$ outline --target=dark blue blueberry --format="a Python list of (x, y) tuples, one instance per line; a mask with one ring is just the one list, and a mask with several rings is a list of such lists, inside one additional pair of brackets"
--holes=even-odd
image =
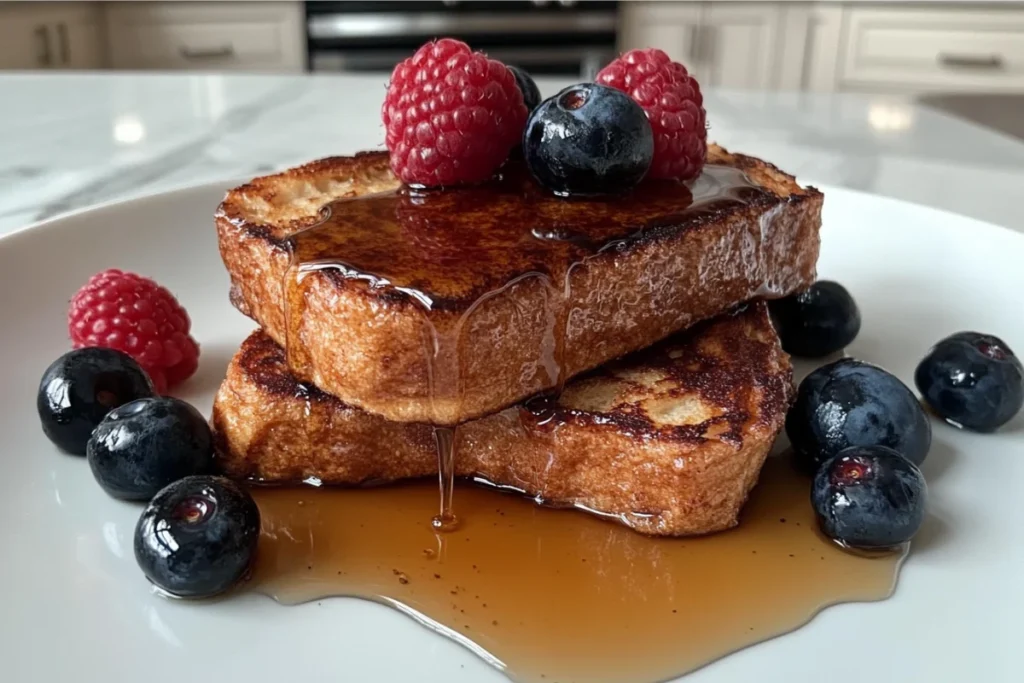
[(796, 356), (815, 358), (826, 356), (842, 349), (855, 339), (860, 330), (861, 318), (856, 304), (847, 290), (839, 283), (823, 280), (815, 283), (808, 289), (785, 298), (769, 302), (769, 308), (783, 348), (786, 352)]
[(107, 492), (114, 497), (131, 500), (148, 500), (165, 486), (186, 476), (211, 472), (213, 460), (213, 437), (207, 421), (194, 407), (178, 399), (166, 397), (140, 399), (121, 406), (110, 412), (94, 431), (87, 448), (87, 458), (96, 479)]
[(640, 182), (649, 170), (654, 154), (653, 132), (644, 112), (632, 98), (613, 88), (589, 83), (569, 87), (541, 103), (528, 118), (523, 139), (523, 153), (528, 168), (538, 182), (558, 195), (598, 195), (626, 192)]
[(44, 433), (53, 443), (66, 452), (85, 456), (89, 437), (110, 410), (133, 400), (154, 395), (154, 388), (148, 376), (133, 358), (122, 352), (107, 348), (91, 347), (68, 352), (52, 363), (43, 374), (37, 394), (37, 408)]
[(507, 66), (512, 73), (522, 94), (524, 102), (528, 112), (532, 112), (537, 107), (541, 100), (539, 88), (529, 74), (522, 68), (515, 66)]
[(165, 592), (178, 597), (201, 598), (219, 594), (233, 586), (248, 570), (255, 555), (260, 532), (260, 516), (258, 508), (250, 494), (233, 481), (218, 476), (192, 476), (172, 483), (157, 494), (144, 510), (135, 529), (134, 548), (137, 562), (148, 579)]
[(1012, 419), (1021, 409), (1024, 399), (1024, 366), (1007, 345), (997, 337), (973, 332), (962, 332), (950, 336), (939, 342), (918, 365), (915, 374), (915, 382), (925, 401), (939, 416), (956, 425), (982, 432), (993, 431)]
[(821, 464), (830, 460), (843, 450), (852, 446), (885, 446), (895, 450), (915, 464), (923, 463), (931, 444), (931, 425), (915, 396), (898, 378), (880, 368), (854, 359), (842, 359), (817, 369), (805, 378), (799, 387), (796, 399), (786, 418), (786, 430), (799, 463), (809, 472), (814, 472)]
[(892, 449), (880, 446), (848, 448), (818, 469), (812, 484), (811, 501), (822, 531), (829, 537), (845, 546), (860, 549), (877, 549), (890, 548), (909, 541), (919, 529), (924, 518), (927, 499), (927, 487), (923, 475), (915, 465)]

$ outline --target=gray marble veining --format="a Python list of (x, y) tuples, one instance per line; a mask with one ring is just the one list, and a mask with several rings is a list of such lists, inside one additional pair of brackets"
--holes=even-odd
[[(0, 78), (0, 235), (68, 211), (191, 184), (251, 176), (323, 156), (381, 147), (383, 139), (379, 116), (385, 81), (384, 75), (316, 76), (97, 74), (9, 74)], [(766, 93), (711, 90), (706, 96), (711, 138), (732, 149), (768, 159), (804, 182), (832, 184), (914, 201), (1024, 230), (1024, 217), (1017, 208), (1017, 196), (1024, 185), (1024, 142), (899, 98), (850, 94)], [(542, 90), (552, 94), (563, 82), (542, 80)]]

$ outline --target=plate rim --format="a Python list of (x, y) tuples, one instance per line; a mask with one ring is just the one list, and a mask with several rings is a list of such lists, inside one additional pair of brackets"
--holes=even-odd
[(171, 198), (175, 195), (217, 190), (222, 188), (226, 191), (249, 182), (253, 177), (235, 176), (237, 177), (192, 183), (137, 195), (130, 195), (80, 207), (26, 224), (0, 235), (0, 249), (9, 246), (8, 242), (16, 238), (22, 238), (25, 233), (43, 231), (50, 229), (66, 221), (79, 218), (86, 214), (128, 207), (152, 201)]

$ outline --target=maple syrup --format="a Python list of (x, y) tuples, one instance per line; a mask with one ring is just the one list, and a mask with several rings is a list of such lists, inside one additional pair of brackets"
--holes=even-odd
[(455, 476), (455, 458), (456, 452), (454, 442), (455, 430), (447, 427), (435, 427), (433, 431), (438, 458), (438, 469), (440, 500), (440, 506), (439, 513), (430, 520), (435, 530), (443, 532), (454, 531), (458, 525), (458, 520), (454, 512), (453, 496)]
[(289, 605), (331, 596), (356, 596), (399, 606), (442, 633), (472, 642), (517, 682), (653, 683), (682, 675), (731, 652), (797, 628), (826, 606), (840, 602), (879, 600), (891, 595), (906, 549), (865, 559), (844, 551), (819, 534), (809, 502), (809, 479), (795, 472), (786, 458), (770, 457), (735, 530), (696, 538), (653, 538), (578, 511), (545, 509), (522, 497), (459, 483), (458, 492), (462, 522), (457, 530), (439, 535), (423, 522), (436, 509), (437, 489), (427, 481), (375, 489), (253, 488), (262, 516), (262, 537), (250, 587)]
[(448, 530), (458, 526), (453, 504), (454, 445), (459, 443), (450, 415), (465, 415), (466, 331), (474, 325), (480, 312), (524, 281), (537, 279), (545, 295), (541, 316), (544, 329), (534, 356), (511, 376), (495, 377), (495, 383), (529, 387), (525, 394), (560, 391), (566, 379), (565, 363), (567, 327), (587, 324), (573, 318), (572, 272), (593, 256), (665, 230), (685, 229), (695, 217), (769, 194), (749, 181), (739, 168), (709, 164), (691, 187), (672, 181), (650, 181), (621, 196), (572, 201), (553, 197), (531, 179), (521, 162), (510, 162), (497, 179), (483, 185), (426, 192), (404, 189), (334, 202), (326, 207), (321, 221), (286, 240), (292, 259), (283, 284), (288, 365), (301, 376), (311, 362), (299, 336), (305, 310), (307, 274), (328, 269), (332, 276), (363, 281), (383, 295), (410, 301), (421, 314), (427, 390), (440, 470), (440, 513), (432, 517), (435, 529)]

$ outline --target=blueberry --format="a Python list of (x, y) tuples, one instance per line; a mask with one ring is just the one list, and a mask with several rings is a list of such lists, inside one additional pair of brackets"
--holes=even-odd
[(219, 476), (190, 476), (172, 483), (158, 493), (143, 511), (135, 530), (134, 547), (137, 563), (151, 582), (170, 595), (193, 598), (209, 597), (226, 591), (244, 575), (254, 558), (260, 531), (260, 513), (250, 494), (233, 481)]
[(909, 541), (920, 527), (924, 517), (927, 498), (927, 485), (918, 467), (892, 449), (882, 446), (848, 448), (818, 469), (812, 484), (811, 501), (821, 528), (826, 535), (844, 546), (860, 549), (877, 549), (890, 548)]
[(796, 399), (786, 418), (786, 430), (799, 463), (810, 473), (843, 450), (853, 446), (884, 446), (892, 448), (918, 466), (925, 459), (931, 444), (931, 426), (915, 395), (896, 377), (880, 368), (855, 359), (842, 359), (817, 369), (805, 378), (798, 388)]
[(178, 399), (167, 397), (157, 397), (133, 401), (111, 411), (95, 430), (88, 443), (87, 458), (96, 479), (107, 492), (114, 497), (131, 500), (148, 500), (165, 486), (186, 476), (211, 472), (213, 460), (213, 437), (207, 421), (194, 407)]
[(974, 332), (962, 332), (947, 337), (936, 344), (918, 366), (915, 373), (915, 383), (928, 405), (940, 416), (955, 425), (978, 431), (994, 431), (1014, 417), (1024, 404), (1024, 366), (1009, 347), (997, 337)]
[(515, 66), (508, 66), (509, 70), (513, 73), (518, 87), (522, 94), (524, 102), (528, 112), (532, 112), (537, 107), (540, 102), (540, 92), (538, 87), (530, 75), (522, 68)]
[(654, 144), (653, 132), (644, 112), (637, 103), (624, 93), (609, 87), (589, 83), (569, 87), (541, 103), (528, 118), (523, 139), (524, 158), (531, 173), (541, 185), (562, 196), (620, 193), (628, 190), (640, 182), (649, 169), (653, 158)]
[(840, 284), (832, 281), (822, 280), (815, 283), (805, 290), (782, 299), (770, 301), (768, 305), (783, 348), (786, 352), (796, 356), (815, 358), (826, 356), (842, 349), (855, 339), (861, 327), (860, 314), (856, 304), (847, 290)]
[(44, 433), (53, 443), (66, 452), (85, 456), (87, 443), (93, 431), (110, 410), (138, 398), (153, 396), (155, 392), (149, 377), (133, 358), (122, 352), (107, 348), (91, 347), (68, 352), (52, 363), (42, 375), (37, 395), (37, 408)]

